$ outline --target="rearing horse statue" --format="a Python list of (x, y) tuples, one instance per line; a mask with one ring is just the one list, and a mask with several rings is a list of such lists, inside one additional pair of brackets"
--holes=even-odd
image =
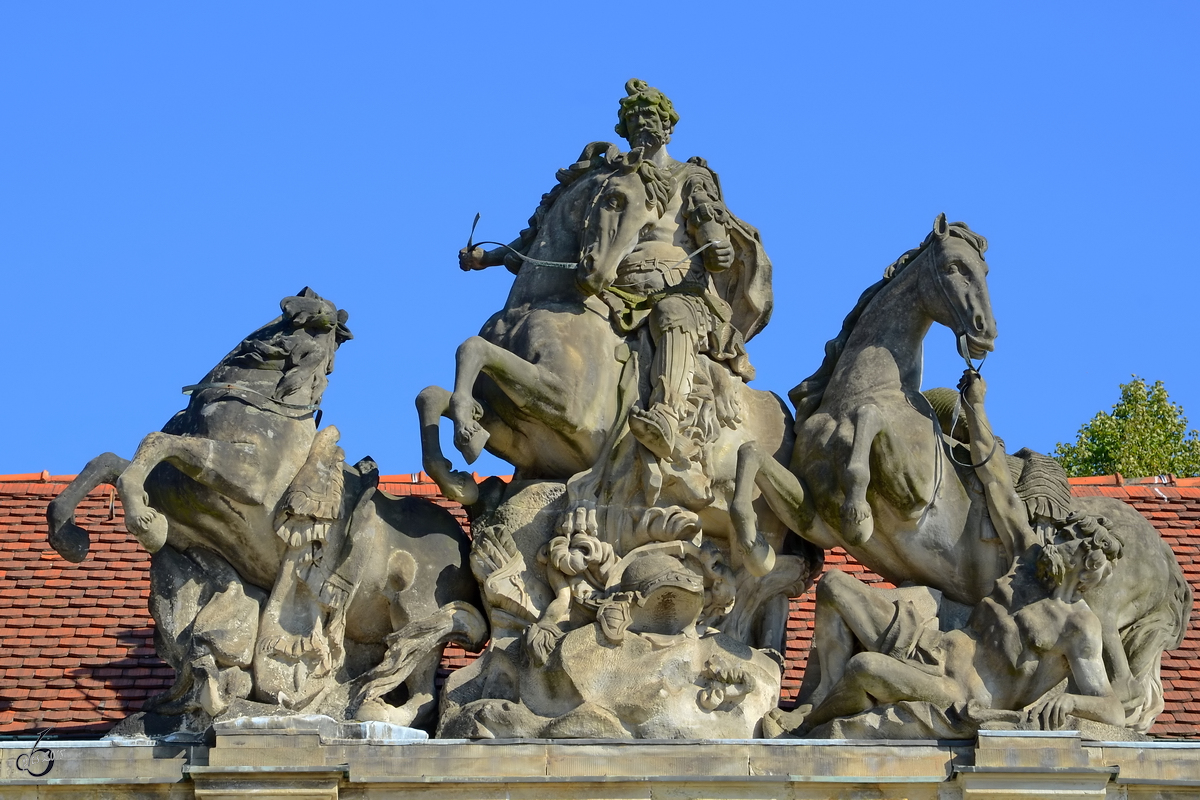
[[(188, 406), (141, 443), (131, 461), (108, 452), (92, 460), (48, 508), (49, 542), (65, 559), (82, 562), (88, 552), (89, 534), (73, 520), (76, 506), (98, 484), (115, 484), (120, 494), (127, 528), (152, 555), (150, 611), (156, 622), (158, 653), (177, 670), (175, 686), (147, 703), (147, 710), (181, 718), (202, 713), (214, 718), (252, 692), (254, 700), (298, 710), (354, 711), (361, 718), (425, 724), (437, 709), (435, 681), (442, 646), (448, 638), (486, 639), (486, 623), (476, 610), (477, 588), (467, 562), (469, 542), (451, 514), (426, 501), (377, 492), (378, 470), (368, 459), (348, 468), (333, 425), (318, 431), (319, 405), (339, 346), (351, 338), (346, 312), (307, 288), (281, 301), (282, 315), (250, 334), (193, 387)], [(408, 691), (406, 702), (395, 708), (379, 697), (403, 681)], [(399, 641), (380, 666), (380, 650)], [(352, 705), (345, 693), (360, 689)], [(350, 689), (336, 687), (357, 680)]]
[[(589, 144), (577, 164), (559, 174), (560, 185), (544, 198), (534, 219), (538, 233), (522, 260), (505, 306), (458, 349), (454, 393), (432, 385), (417, 397), (425, 469), (447, 496), (468, 505), (478, 499), (478, 489), (470, 474), (453, 471), (440, 446), (438, 423), (443, 415), (454, 421), (454, 443), (471, 463), (483, 447), (514, 465), (517, 479), (567, 480), (567, 500), (562, 529), (600, 535), (624, 549), (634, 545), (604, 516), (604, 494), (621, 480), (620, 498), (607, 505), (634, 516), (687, 506), (686, 514), (669, 517), (695, 533), (735, 543), (730, 563), (756, 577), (772, 572), (781, 549), (787, 566), (759, 587), (765, 599), (743, 602), (740, 619), (750, 620), (767, 604), (786, 616), (787, 595), (802, 592), (819, 569), (820, 560), (804, 542), (795, 553), (783, 545), (787, 532), (763, 502), (756, 510), (748, 536), (735, 541), (729, 510), (739, 445), (751, 440), (775, 458), (787, 458), (792, 446), (791, 415), (777, 395), (752, 389), (717, 361), (700, 357), (696, 377), (716, 394), (733, 398), (742, 418), (736, 426), (716, 425), (706, 464), (707, 496), (688, 495), (694, 487), (669, 475), (650, 452), (629, 453), (640, 446), (629, 433), (629, 412), (643, 390), (636, 344), (617, 334), (602, 295), (617, 278), (622, 261), (634, 250), (647, 226), (657, 223), (675, 190), (671, 176), (633, 151), (620, 155), (613, 144)], [(638, 470), (658, 471), (662, 493), (647, 497)]]
[(674, 189), (671, 177), (635, 151), (620, 155), (615, 145), (601, 142), (588, 145), (577, 164), (559, 173), (560, 185), (544, 198), (537, 212), (538, 238), (524, 255), (504, 308), (487, 320), (480, 333), (459, 346), (453, 394), (432, 385), (416, 399), (421, 422), (424, 469), (451, 498), (470, 505), (478, 492), (469, 474), (452, 471), (439, 446), (438, 421), (443, 414), (454, 421), (454, 442), (470, 464), (484, 448), (513, 464), (520, 478), (564, 479), (590, 468), (602, 455), (616, 419), (616, 401), (623, 366), (617, 352), (623, 343), (610, 324), (608, 307), (595, 295), (602, 289), (595, 276), (615, 274), (617, 265), (633, 250), (644, 227), (659, 220)]
[(824, 548), (843, 546), (862, 563), (886, 576), (937, 587), (959, 602), (976, 603), (1008, 568), (1008, 562), (992, 543), (963, 533), (964, 519), (972, 501), (943, 455), (934, 415), (921, 393), (923, 340), (934, 321), (944, 324), (958, 336), (960, 353), (978, 358), (991, 349), (996, 330), (986, 285), (985, 240), (960, 223), (949, 224), (942, 214), (924, 243), (889, 266), (883, 279), (866, 290), (845, 320), (841, 334), (826, 345), (826, 359), (819, 370), (790, 393), (797, 408), (796, 441), (789, 469), (756, 453), (753, 444), (741, 448), (734, 524), (745, 526), (754, 522), (747, 507), (757, 482), (771, 506), (793, 530)]
[[(758, 488), (772, 510), (792, 530), (825, 549), (841, 546), (861, 563), (896, 584), (908, 581), (938, 589), (953, 600), (973, 607), (1009, 569), (1015, 556), (1008, 542), (986, 530), (987, 504), (973, 471), (984, 464), (963, 464), (950, 456), (950, 445), (921, 389), (923, 340), (934, 321), (952, 329), (963, 357), (979, 358), (992, 349), (996, 331), (987, 288), (986, 240), (961, 223), (949, 223), (942, 214), (921, 246), (904, 254), (860, 298), (837, 337), (826, 344), (826, 358), (818, 371), (789, 393), (796, 407), (796, 441), (789, 469), (751, 442), (740, 449), (732, 517), (742, 539), (754, 531), (753, 499)], [(1158, 656), (1180, 643), (1190, 611), (1191, 593), (1169, 548), (1142, 517), (1114, 498), (1074, 498), (1074, 504), (1084, 513), (1108, 517), (1126, 552), (1093, 603), (1104, 627), (1105, 664), (1128, 713), (1128, 725), (1145, 731), (1163, 705)]]

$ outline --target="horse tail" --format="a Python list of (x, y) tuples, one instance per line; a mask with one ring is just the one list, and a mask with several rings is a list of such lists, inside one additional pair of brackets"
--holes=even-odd
[(1193, 602), (1193, 593), (1169, 547), (1163, 543), (1169, 574), (1169, 584), (1160, 603), (1149, 613), (1133, 622), (1120, 631), (1122, 646), (1126, 653), (1131, 672), (1142, 688), (1142, 706), (1126, 721), (1128, 726), (1142, 732), (1147, 731), (1164, 707), (1164, 696), (1160, 672), (1161, 656), (1164, 651), (1177, 649), (1181, 645), (1189, 623)]
[(49, 531), (48, 539), (52, 547), (66, 560), (78, 563), (86, 558), (90, 545), (89, 533), (74, 523), (74, 515), (78, 504), (97, 486), (108, 484), (112, 485), (131, 462), (112, 453), (104, 453), (90, 461), (75, 479), (48, 505), (47, 516)]

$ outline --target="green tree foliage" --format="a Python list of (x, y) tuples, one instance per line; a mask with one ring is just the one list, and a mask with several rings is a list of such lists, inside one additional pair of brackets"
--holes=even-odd
[(1180, 405), (1172, 403), (1162, 382), (1158, 380), (1151, 386), (1135, 375), (1133, 381), (1121, 385), (1121, 398), (1110, 413), (1100, 412), (1081, 428), (1074, 444), (1059, 443), (1053, 454), (1070, 476), (1087, 476), (1119, 473), (1131, 477), (1173, 474), (1181, 477), (1200, 475), (1200, 434), (1195, 430), (1187, 430), (1187, 420)]

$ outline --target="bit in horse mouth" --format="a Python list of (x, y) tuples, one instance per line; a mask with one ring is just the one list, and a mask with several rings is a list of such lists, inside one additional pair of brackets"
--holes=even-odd
[(994, 350), (994, 345), (993, 340), (989, 339), (981, 340), (969, 334), (966, 334), (961, 337), (965, 342), (967, 350), (971, 358), (976, 359), (982, 358)]

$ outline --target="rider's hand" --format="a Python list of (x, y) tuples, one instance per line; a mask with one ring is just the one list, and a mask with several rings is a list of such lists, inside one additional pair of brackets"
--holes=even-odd
[(734, 248), (728, 240), (724, 239), (718, 241), (706, 250), (705, 255), (707, 268), (713, 271), (722, 271), (727, 269), (733, 264), (734, 258)]
[(980, 374), (972, 369), (966, 369), (958, 384), (958, 389), (962, 393), (964, 401), (968, 406), (980, 406), (984, 401), (987, 388), (986, 383)]
[(487, 268), (483, 262), (484, 252), (482, 248), (476, 247), (469, 250), (465, 248), (460, 249), (459, 254), (459, 267), (464, 271), (481, 270)]

